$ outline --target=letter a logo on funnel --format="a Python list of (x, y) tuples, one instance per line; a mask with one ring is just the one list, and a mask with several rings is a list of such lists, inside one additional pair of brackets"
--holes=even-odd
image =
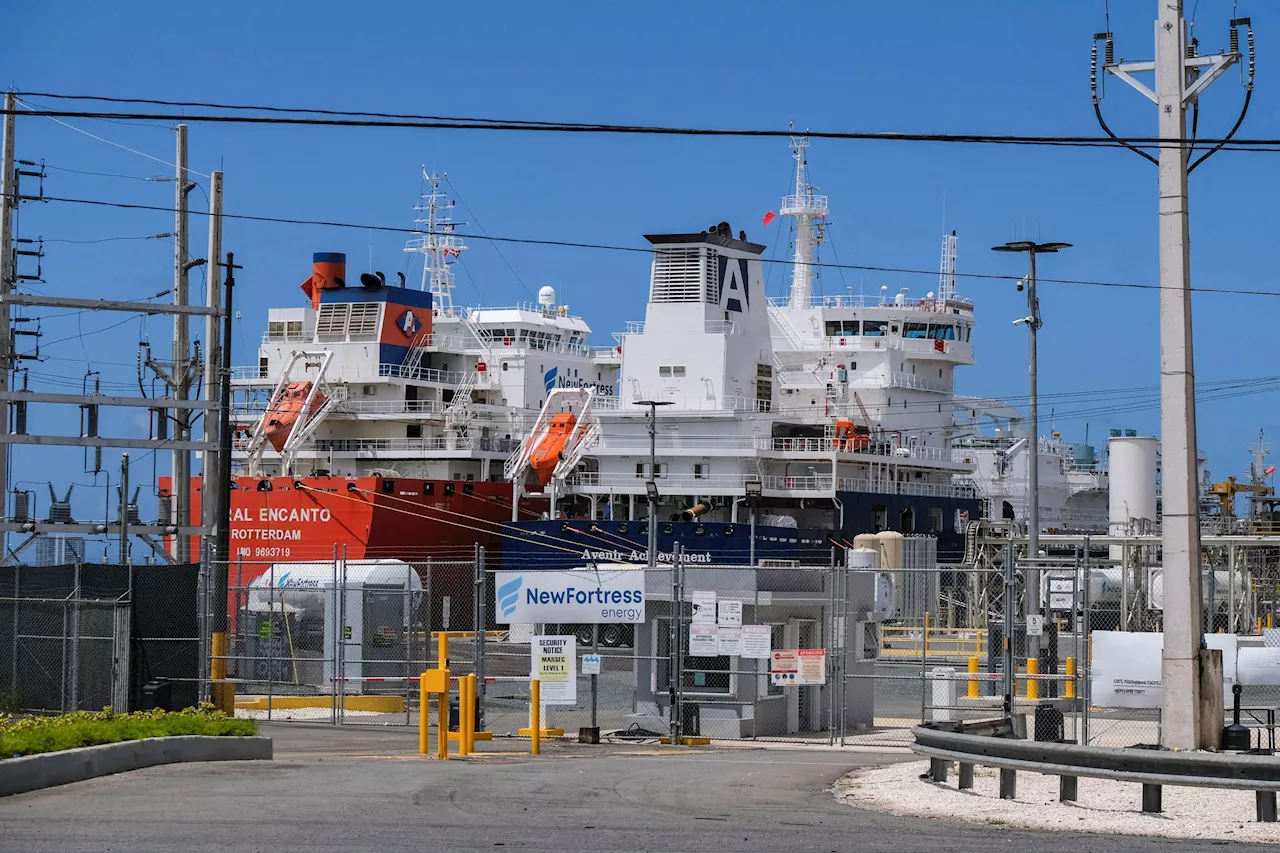
[(519, 591), (522, 585), (522, 576), (518, 576), (513, 580), (499, 587), (497, 592), (499, 604), (502, 609), (504, 617), (509, 616), (515, 611), (518, 601), (518, 597)]

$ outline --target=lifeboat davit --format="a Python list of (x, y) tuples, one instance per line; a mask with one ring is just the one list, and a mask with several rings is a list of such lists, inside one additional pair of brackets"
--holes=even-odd
[(577, 425), (577, 417), (571, 413), (560, 413), (552, 417), (548, 428), (529, 457), (529, 464), (541, 484), (546, 485), (550, 480), (565, 448)]
[[(266, 437), (276, 451), (282, 453), (284, 446), (297, 423), (304, 418), (303, 408), (314, 383), (302, 381), (288, 383), (272, 402), (265, 416)], [(309, 411), (305, 413), (305, 419), (313, 415), (327, 402), (327, 396), (318, 390), (313, 397)]]

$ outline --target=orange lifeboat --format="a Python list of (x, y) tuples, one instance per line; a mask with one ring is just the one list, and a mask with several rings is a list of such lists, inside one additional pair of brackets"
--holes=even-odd
[[(270, 406), (265, 416), (266, 428), (266, 437), (277, 452), (281, 452), (293, 429), (304, 416), (303, 409), (308, 395), (311, 391), (313, 382), (290, 382), (280, 392)], [(304, 414), (306, 418), (312, 416), (323, 406), (327, 399), (323, 393), (317, 392), (312, 399), (310, 410)]]
[(869, 446), (869, 437), (864, 431), (859, 431), (851, 420), (842, 418), (836, 421), (835, 432), (833, 443), (835, 450), (867, 450)]
[(577, 425), (577, 417), (571, 413), (561, 413), (553, 416), (547, 430), (529, 457), (529, 464), (541, 484), (545, 485), (549, 482), (565, 448)]

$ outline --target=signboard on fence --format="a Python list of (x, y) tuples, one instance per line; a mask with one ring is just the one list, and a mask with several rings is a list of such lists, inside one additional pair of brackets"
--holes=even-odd
[(576, 641), (574, 636), (534, 636), (530, 645), (531, 665), (530, 677), (540, 681), (541, 705), (576, 705)]
[(740, 657), (751, 659), (769, 659), (771, 651), (771, 625), (745, 625), (741, 628), (740, 641)]
[(784, 686), (805, 686), (826, 684), (826, 649), (790, 649), (788, 650), (774, 650), (770, 657), (770, 676), (772, 684)]
[[(1106, 708), (1161, 708), (1163, 697), (1162, 674), (1163, 633), (1150, 632), (1093, 631), (1092, 636), (1092, 701), (1095, 706)], [(1229, 703), (1237, 676), (1238, 636), (1233, 634), (1205, 634), (1204, 639), (1207, 648), (1221, 650), (1223, 661), (1223, 700)]]
[(561, 571), (504, 571), (495, 573), (496, 623), (504, 624), (569, 623), (573, 624), (638, 623), (645, 622), (644, 568), (611, 569)]

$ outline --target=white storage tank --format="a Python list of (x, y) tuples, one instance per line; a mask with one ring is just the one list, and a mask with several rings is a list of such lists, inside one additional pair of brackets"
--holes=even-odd
[[(1109, 441), (1109, 533), (1113, 536), (1122, 536), (1133, 532), (1135, 522), (1141, 520), (1154, 524), (1157, 520), (1157, 480), (1158, 442), (1156, 438), (1145, 436), (1112, 436)], [(1112, 545), (1110, 557), (1117, 561), (1122, 559), (1121, 547)]]

